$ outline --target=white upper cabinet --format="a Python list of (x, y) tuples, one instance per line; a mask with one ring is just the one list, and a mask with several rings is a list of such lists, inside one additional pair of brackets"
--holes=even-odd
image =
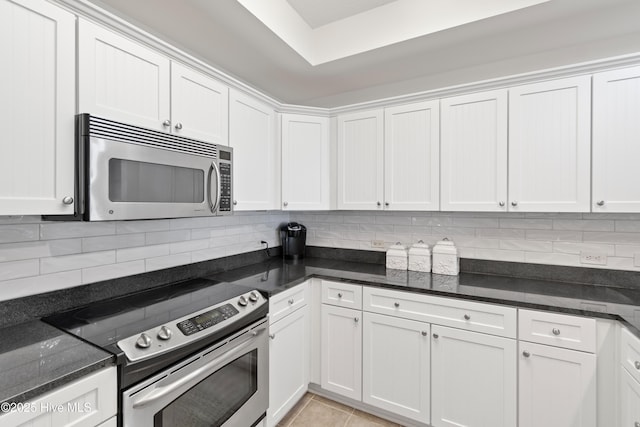
[(283, 114), (281, 123), (282, 157), (282, 210), (329, 210), (330, 198), (330, 167), (329, 118), (290, 114)]
[(593, 212), (640, 212), (640, 167), (640, 90), (640, 67), (636, 67), (595, 74), (593, 82), (593, 193), (592, 208)]
[(86, 113), (158, 130), (165, 130), (164, 121), (170, 126), (170, 63), (169, 59), (154, 51), (111, 31), (83, 19), (79, 19), (78, 67), (79, 113)]
[(171, 108), (172, 132), (184, 136), (218, 144), (228, 145), (228, 98), (229, 90), (227, 86), (205, 75), (173, 61), (171, 67)]
[(362, 112), (339, 116), (338, 120), (337, 161), (338, 165), (337, 176), (337, 209), (356, 210), (382, 210), (384, 177), (383, 173), (384, 159), (383, 109)]
[(276, 138), (276, 115), (272, 108), (235, 90), (231, 90), (229, 107), (230, 111), (230, 145), (234, 151), (234, 209), (239, 211), (246, 210), (270, 210), (279, 208), (280, 178), (279, 145)]
[(507, 90), (497, 90), (449, 98), (441, 99), (441, 210), (446, 211), (507, 211)]
[(228, 88), (214, 79), (169, 59), (161, 54), (121, 35), (80, 18), (79, 23), (78, 64), (79, 113), (87, 113), (147, 128), (164, 131), (213, 143), (228, 145)]
[(439, 151), (439, 101), (430, 101), (395, 107), (385, 109), (384, 114), (385, 122), (384, 155), (384, 208), (394, 210), (439, 210), (439, 179), (440, 173), (439, 166), (440, 162)]
[(509, 88), (509, 210), (519, 212), (588, 212), (590, 208), (590, 109), (591, 103), (590, 76), (581, 76)]
[(0, 85), (0, 125), (4, 131), (0, 146), (0, 215), (73, 214), (74, 178), (75, 53), (75, 16), (45, 1), (12, 0), (0, 2), (0, 51), (3, 55)]

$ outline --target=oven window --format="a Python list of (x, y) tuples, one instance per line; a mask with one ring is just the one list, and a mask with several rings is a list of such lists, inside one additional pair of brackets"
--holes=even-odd
[(204, 170), (198, 169), (112, 158), (109, 162), (109, 199), (113, 202), (180, 203), (204, 203)]
[(257, 390), (258, 385), (257, 376), (258, 350), (256, 349), (233, 361), (214, 373), (169, 404), (154, 416), (154, 427), (217, 427), (222, 425), (239, 409), (245, 404)]

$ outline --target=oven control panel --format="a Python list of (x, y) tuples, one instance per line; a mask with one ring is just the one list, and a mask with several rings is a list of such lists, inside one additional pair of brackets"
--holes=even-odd
[(268, 302), (258, 291), (250, 291), (236, 298), (216, 304), (205, 309), (157, 326), (141, 333), (121, 340), (117, 342), (118, 347), (123, 350), (128, 360), (133, 362), (153, 357), (165, 352), (181, 347), (215, 332), (229, 325), (247, 315)]

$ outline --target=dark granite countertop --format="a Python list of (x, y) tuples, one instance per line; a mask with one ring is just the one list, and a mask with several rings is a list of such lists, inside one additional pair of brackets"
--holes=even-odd
[(0, 329), (0, 402), (24, 402), (99, 369), (113, 364), (114, 356), (38, 320), (34, 320), (22, 324)]
[(260, 290), (272, 296), (313, 277), (365, 284), (394, 289), (508, 305), (524, 308), (538, 309), (619, 320), (640, 338), (640, 289), (560, 282), (548, 280), (530, 279), (471, 273), (462, 273), (458, 276), (452, 276), (386, 269), (385, 265), (316, 258), (310, 258), (296, 263), (275, 259), (209, 276), (217, 280), (232, 282), (239, 285)]

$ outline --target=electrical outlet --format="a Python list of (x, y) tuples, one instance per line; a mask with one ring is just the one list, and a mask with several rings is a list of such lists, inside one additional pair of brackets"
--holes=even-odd
[(376, 248), (384, 248), (385, 246), (385, 242), (382, 240), (372, 240), (371, 243), (371, 247)]
[(586, 252), (580, 252), (580, 259), (581, 263), (586, 264), (603, 265), (607, 265), (607, 255), (602, 253)]

